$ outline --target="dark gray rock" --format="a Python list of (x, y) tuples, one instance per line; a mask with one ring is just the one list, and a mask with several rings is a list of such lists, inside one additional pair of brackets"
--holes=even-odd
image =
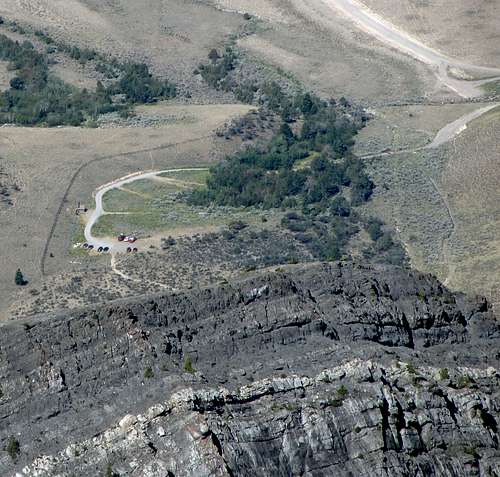
[(381, 266), (373, 267), (339, 263), (301, 266), (218, 287), (112, 303), (105, 307), (8, 323), (0, 327), (0, 437), (5, 445), (9, 436), (17, 436), (22, 451), (14, 463), (6, 452), (0, 452), (0, 475), (14, 475), (16, 470), (27, 475), (102, 475), (109, 462), (120, 476), (264, 475), (468, 476), (499, 475), (498, 427), (500, 402), (498, 392), (499, 328), (484, 299), (473, 300), (450, 292), (433, 277), (408, 270)]

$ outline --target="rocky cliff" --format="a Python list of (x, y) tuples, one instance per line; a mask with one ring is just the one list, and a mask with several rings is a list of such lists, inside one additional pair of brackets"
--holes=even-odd
[(448, 291), (433, 277), (409, 270), (338, 263), (293, 267), (236, 283), (125, 302), (116, 302), (102, 308), (8, 323), (0, 327), (0, 437), (4, 447), (15, 437), (20, 451), (0, 452), (0, 475), (59, 476), (279, 476), (491, 476), (500, 475), (499, 422), (500, 330), (484, 299), (471, 300)]

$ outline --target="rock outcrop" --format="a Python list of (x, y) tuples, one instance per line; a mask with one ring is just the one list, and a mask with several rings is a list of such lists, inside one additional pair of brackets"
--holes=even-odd
[(0, 451), (0, 475), (95, 476), (109, 472), (124, 476), (300, 476), (353, 475), (357, 476), (500, 475), (499, 422), (499, 358), (500, 330), (484, 299), (471, 300), (449, 291), (434, 278), (414, 271), (383, 266), (371, 267), (341, 264), (299, 266), (223, 286), (113, 303), (101, 308), (8, 323), (0, 328), (0, 437), (5, 446), (12, 435), (21, 445), (18, 456)]

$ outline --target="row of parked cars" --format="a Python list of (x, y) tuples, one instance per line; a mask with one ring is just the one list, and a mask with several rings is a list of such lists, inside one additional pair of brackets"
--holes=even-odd
[[(96, 249), (98, 253), (103, 253), (109, 252), (110, 248), (106, 246), (104, 247), (100, 246)], [(94, 249), (94, 245), (86, 243), (84, 243), (83, 246), (83, 248), (90, 250)]]
[[(119, 242), (126, 242), (132, 245), (138, 239), (134, 236), (128, 236), (124, 234), (120, 234), (117, 238)], [(106, 246), (100, 246), (95, 250), (100, 253), (106, 253), (110, 251), (110, 247)], [(83, 243), (83, 248), (90, 250), (95, 249), (94, 245), (87, 243)], [(128, 252), (138, 252), (138, 248), (129, 246), (126, 250)]]

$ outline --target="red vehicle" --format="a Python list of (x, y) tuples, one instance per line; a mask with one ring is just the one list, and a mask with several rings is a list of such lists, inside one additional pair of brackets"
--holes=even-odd
[(131, 243), (133, 243), (138, 239), (134, 236), (128, 236), (126, 237), (125, 237), (124, 241)]

